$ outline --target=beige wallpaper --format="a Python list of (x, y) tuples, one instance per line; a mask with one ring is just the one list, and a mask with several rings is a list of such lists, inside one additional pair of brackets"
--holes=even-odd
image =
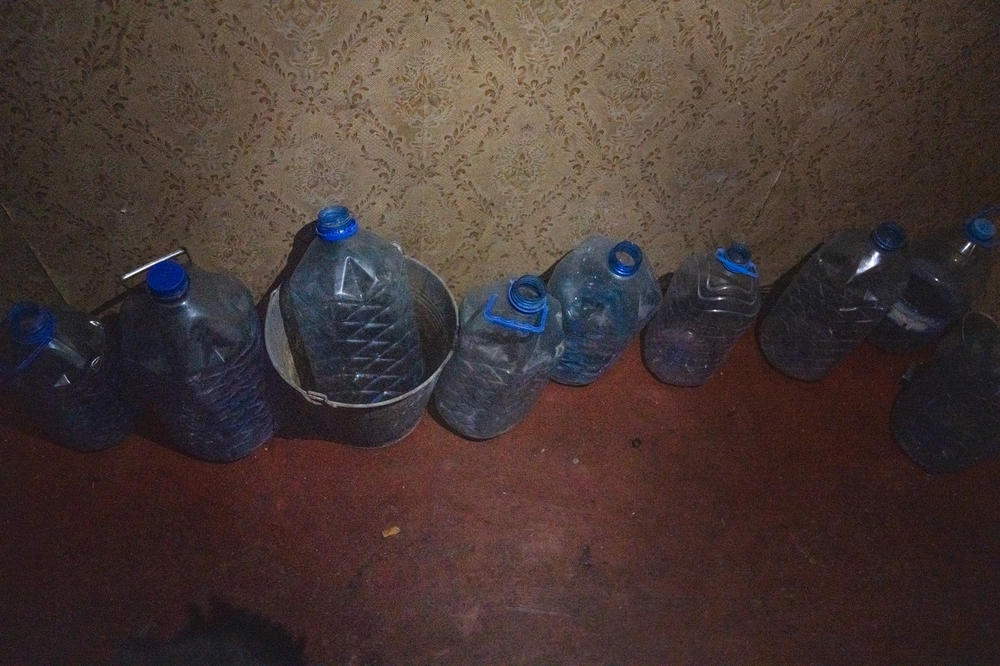
[[(658, 274), (673, 270), (683, 257), (737, 236), (749, 241), (769, 282), (833, 230), (896, 216), (915, 234), (962, 219), (975, 208), (1000, 197), (999, 2), (932, 0), (590, 2), (585, 0), (319, 2), (74, 2), (27, 0), (0, 4), (2, 91), (0, 195), (17, 231), (34, 251), (67, 301), (90, 308), (117, 293), (116, 275), (183, 243), (201, 264), (233, 270), (260, 295), (282, 266), (295, 232), (329, 201), (349, 204), (363, 225), (402, 243), (405, 251), (441, 273), (458, 297), (472, 284), (508, 273), (540, 271), (592, 231), (640, 241)], [(1000, 271), (994, 271), (991, 303), (1000, 303)], [(2, 284), (6, 298), (20, 286)]]

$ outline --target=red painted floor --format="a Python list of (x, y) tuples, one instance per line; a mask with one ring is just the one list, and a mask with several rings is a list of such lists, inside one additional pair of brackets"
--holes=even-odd
[(402, 443), (380, 450), (357, 450), (336, 443), (276, 439), (247, 460), (225, 466), (189, 460), (137, 435), (107, 452), (84, 455), (58, 448), (22, 426), (0, 425), (0, 596), (0, 663), (61, 663), (107, 661), (130, 636), (170, 637), (184, 625), (190, 604), (207, 611), (214, 600), (259, 613), (302, 640), (309, 663), (558, 663), (577, 664), (793, 662), (998, 662), (1000, 627), (1000, 460), (951, 476), (928, 476), (905, 458), (891, 439), (887, 420), (899, 377), (908, 362), (863, 346), (822, 383), (802, 384), (769, 369), (749, 336), (738, 345), (721, 375), (697, 390), (660, 386), (642, 366), (637, 345), (603, 378), (585, 389), (551, 385), (528, 420), (508, 435), (486, 443), (468, 443), (427, 417)]

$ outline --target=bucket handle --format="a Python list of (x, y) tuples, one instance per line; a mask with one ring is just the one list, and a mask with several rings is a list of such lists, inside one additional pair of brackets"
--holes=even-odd
[(164, 261), (183, 255), (187, 256), (189, 263), (191, 260), (191, 256), (188, 250), (184, 246), (179, 248), (167, 254), (153, 260), (122, 275), (118, 278), (123, 286), (128, 287), (129, 280), (147, 271), (156, 265)]
[(182, 255), (186, 255), (191, 263), (191, 255), (185, 247), (181, 247), (171, 252), (151, 261), (120, 276), (119, 281), (120, 290), (116, 294), (106, 301), (89, 311), (91, 317), (98, 318), (103, 313), (123, 301), (131, 290), (130, 280), (161, 262)]

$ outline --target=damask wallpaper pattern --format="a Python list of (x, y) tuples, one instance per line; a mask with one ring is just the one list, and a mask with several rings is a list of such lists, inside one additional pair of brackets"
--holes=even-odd
[[(687, 255), (737, 237), (750, 243), (769, 282), (834, 230), (896, 216), (916, 235), (955, 222), (1000, 195), (1000, 111), (995, 99), (1000, 77), (994, 47), (1000, 36), (1000, 4), (989, 0), (956, 3), (945, 0), (811, 2), (787, 0), (586, 2), (582, 0), (386, 0), (382, 2), (65, 2), (27, 0), (0, 4), (3, 122), (0, 195), (18, 233), (30, 245), (64, 297), (79, 307), (93, 307), (117, 293), (116, 275), (182, 244), (200, 263), (233, 271), (261, 295), (285, 262), (293, 235), (330, 201), (349, 204), (363, 225), (400, 242), (406, 252), (440, 272), (458, 296), (481, 280), (543, 269), (593, 231), (641, 242), (658, 274), (671, 270)], [(1000, 301), (995, 274), (989, 308)], [(5, 297), (19, 287), (4, 284)]]

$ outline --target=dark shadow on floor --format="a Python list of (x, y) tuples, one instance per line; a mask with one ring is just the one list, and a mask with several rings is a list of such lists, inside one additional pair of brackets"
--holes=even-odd
[(281, 624), (253, 611), (237, 607), (225, 601), (216, 599), (211, 601), (207, 613), (196, 604), (188, 605), (188, 623), (173, 637), (163, 640), (150, 635), (146, 632), (128, 639), (116, 652), (114, 663), (130, 666), (155, 666), (202, 664), (225, 665), (294, 666), (306, 664), (304, 652), (306, 639), (292, 636)]

